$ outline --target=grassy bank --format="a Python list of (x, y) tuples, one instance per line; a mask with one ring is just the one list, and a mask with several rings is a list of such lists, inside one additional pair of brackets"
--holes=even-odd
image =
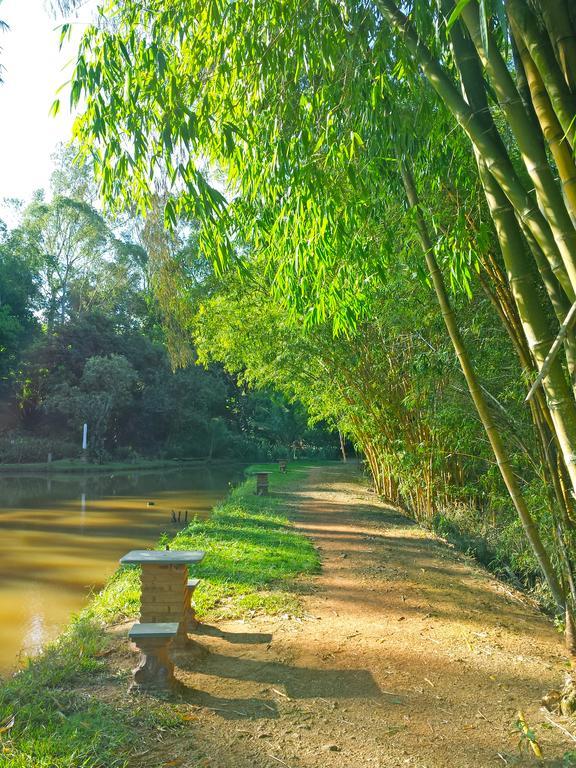
[[(111, 624), (137, 615), (139, 604), (139, 568), (121, 568), (60, 638), (40, 656), (30, 661), (22, 671), (2, 684), (0, 691), (0, 765), (15, 768), (113, 768), (125, 765), (127, 757), (161, 729), (181, 727), (182, 721), (177, 708), (128, 696), (108, 698), (102, 693), (110, 686), (127, 687), (127, 680), (118, 681), (112, 660), (114, 647), (120, 639), (108, 630)], [(320, 560), (310, 541), (294, 532), (288, 517), (290, 499), (284, 492), (297, 487), (307, 471), (306, 465), (291, 465), (288, 475), (281, 475), (273, 466), (270, 480), (273, 493), (270, 497), (256, 497), (253, 491), (254, 479), (250, 478), (215, 509), (210, 519), (193, 522), (169, 542), (173, 549), (200, 548), (208, 552), (204, 562), (193, 570), (203, 581), (196, 594), (198, 613), (201, 618), (243, 617), (255, 613), (299, 613), (297, 577), (317, 572)], [(15, 725), (3, 731), (13, 716)]]
[(115, 472), (128, 472), (136, 470), (148, 470), (168, 468), (176, 468), (212, 465), (217, 466), (222, 464), (239, 463), (232, 460), (216, 460), (209, 462), (207, 460), (161, 459), (150, 460), (142, 459), (131, 461), (121, 461), (101, 463), (86, 462), (79, 459), (61, 459), (50, 462), (30, 463), (0, 463), (0, 473), (8, 473), (12, 474), (36, 472), (59, 473), (89, 473), (114, 471)]

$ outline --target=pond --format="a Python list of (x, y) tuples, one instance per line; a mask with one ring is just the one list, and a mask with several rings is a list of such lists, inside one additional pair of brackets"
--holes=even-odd
[(224, 467), (200, 467), (114, 473), (32, 475), (0, 475), (0, 674), (15, 668), (24, 657), (36, 653), (67, 624), (72, 614), (85, 606), (90, 591), (99, 589), (118, 566), (118, 558), (129, 550), (151, 547), (163, 532), (174, 534), (181, 526), (172, 522), (172, 516), (206, 516), (215, 503), (225, 497), (231, 485), (242, 478), (242, 467), (231, 465)]

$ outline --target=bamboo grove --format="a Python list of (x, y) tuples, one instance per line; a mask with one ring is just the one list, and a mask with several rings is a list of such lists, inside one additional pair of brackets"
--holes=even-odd
[[(165, 223), (195, 219), (202, 223), (201, 247), (222, 275), (232, 267), (250, 297), (267, 296), (272, 308), (263, 326), (278, 342), (256, 366), (250, 344), (210, 344), (204, 328), (220, 339), (224, 329), (207, 321), (211, 310), (199, 314), (199, 344), (254, 379), (301, 392), (309, 407), (348, 433), (364, 453), (378, 489), (422, 517), (461, 497), (490, 514), (471, 486), (482, 484), (477, 462), (497, 470), (558, 611), (566, 611), (568, 630), (576, 601), (573, 578), (576, 471), (576, 342), (569, 312), (576, 298), (576, 9), (571, 0), (409, 0), (321, 0), (248, 3), (217, 0), (114, 1), (84, 36), (71, 85), (72, 103), (83, 107), (75, 132), (84, 153), (93, 155), (106, 200), (146, 213), (157, 198), (159, 183), (168, 188)], [(446, 397), (446, 380), (467, 387), (468, 395), (458, 394), (460, 422), (443, 431), (426, 416)], [(422, 331), (422, 314), (429, 318), (434, 350), (452, 346), (452, 363), (428, 367), (425, 375), (413, 368), (429, 338)], [(251, 310), (237, 287), (220, 307), (223, 324), (233, 305), (256, 334)], [(477, 456), (469, 460), (450, 447), (469, 427), (476, 436)], [(398, 471), (399, 438), (415, 448), (411, 489), (407, 472)], [(435, 301), (420, 313), (411, 305), (417, 281)], [(418, 375), (426, 379), (426, 396), (407, 407)], [(499, 397), (487, 385), (489, 364), (501, 369)], [(475, 325), (492, 334), (495, 350), (469, 331)], [(548, 354), (562, 327), (561, 351), (552, 358)], [(543, 376), (527, 404), (523, 401), (544, 365)], [(282, 353), (282, 343), (299, 350), (293, 359)], [(311, 365), (308, 385), (301, 378)], [(395, 326), (390, 317), (404, 311)]]

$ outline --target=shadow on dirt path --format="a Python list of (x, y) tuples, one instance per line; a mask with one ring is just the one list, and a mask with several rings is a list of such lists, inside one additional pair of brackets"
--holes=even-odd
[(565, 664), (561, 640), (551, 624), (525, 597), (499, 582), (439, 540), (375, 499), (354, 467), (330, 466), (313, 469), (300, 490), (285, 497), (298, 530), (312, 538), (322, 557), (322, 573), (303, 585), (304, 618), (256, 618), (249, 622), (229, 622), (218, 627), (203, 626), (200, 639), (212, 651), (203, 661), (187, 661), (185, 654), (176, 655), (179, 679), (187, 687), (185, 698), (190, 707), (190, 737), (172, 736), (162, 744), (162, 759), (145, 765), (212, 766), (216, 768), (324, 768), (416, 766), (420, 768), (472, 768), (535, 765), (531, 755), (519, 753), (513, 723), (520, 708), (542, 744), (546, 766), (561, 765), (562, 754), (571, 746), (559, 730), (548, 725), (539, 704), (542, 694), (562, 683)]

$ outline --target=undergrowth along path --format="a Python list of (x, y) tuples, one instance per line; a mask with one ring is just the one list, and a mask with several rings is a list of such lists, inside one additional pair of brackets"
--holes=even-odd
[[(312, 538), (321, 556), (322, 570), (303, 599), (304, 618), (262, 617), (205, 628), (203, 640), (213, 652), (202, 664), (189, 667), (181, 657), (178, 677), (192, 690), (190, 724), (194, 742), (204, 755), (200, 765), (233, 768), (325, 768), (349, 766), (448, 768), (535, 765), (532, 750), (518, 751), (519, 734), (514, 727), (519, 709), (535, 732), (544, 754), (544, 765), (563, 765), (562, 757), (574, 744), (549, 720), (539, 704), (542, 693), (561, 684), (566, 666), (560, 635), (527, 598), (496, 579), (443, 542), (374, 498), (352, 467), (321, 467), (311, 470), (301, 489), (285, 494), (298, 530)], [(185, 742), (176, 734), (162, 745), (163, 754), (177, 765), (192, 766)], [(555, 717), (555, 721), (570, 728), (568, 721)], [(149, 766), (159, 755), (151, 753)]]

